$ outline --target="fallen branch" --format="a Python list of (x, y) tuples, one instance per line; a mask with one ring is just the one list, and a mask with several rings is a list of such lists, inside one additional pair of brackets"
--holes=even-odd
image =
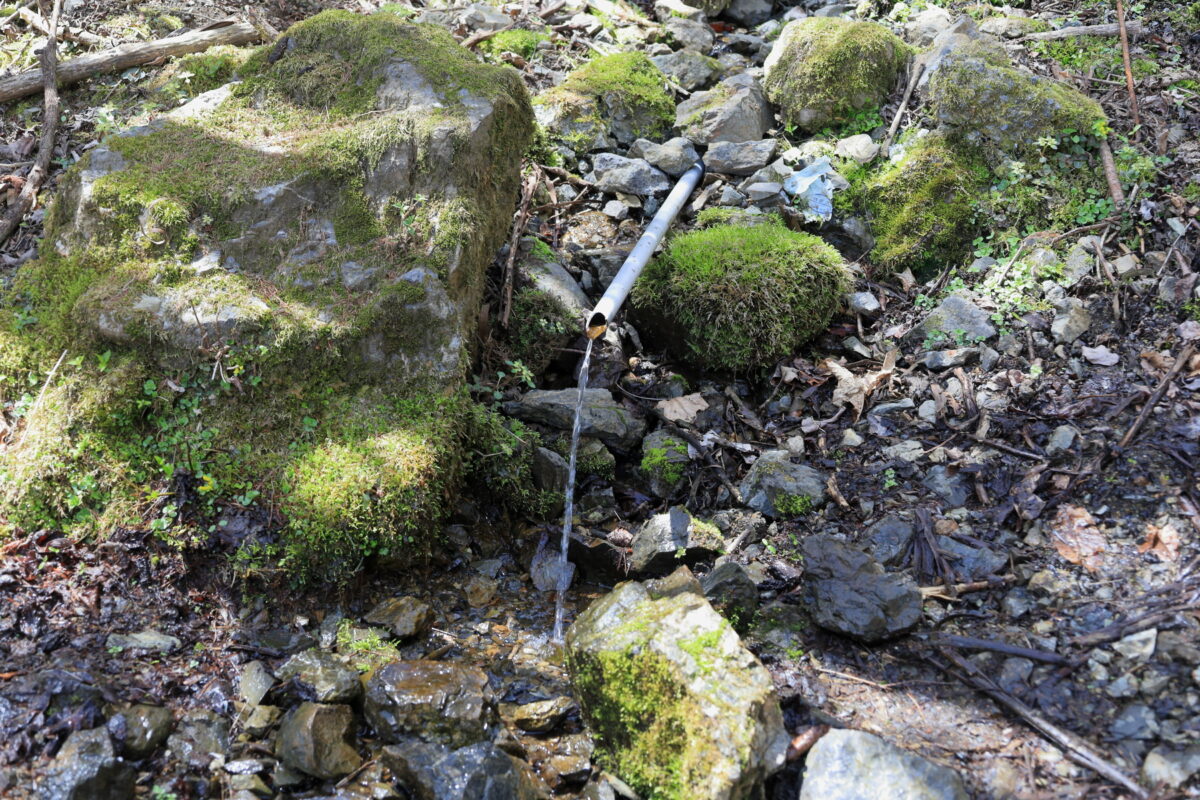
[(465, 49), (471, 49), (480, 43), (489, 39), (495, 36), (499, 33), (507, 31), (513, 28), (516, 23), (510, 23), (503, 27), (492, 30), (485, 31), (481, 31), (465, 39), (461, 44)]
[[(1046, 41), (1057, 40), (1081, 36), (1111, 36), (1120, 34), (1120, 25), (1114, 23), (1093, 25), (1065, 27), (1060, 29), (1030, 34), (1022, 37), (1020, 41)], [(1137, 22), (1130, 22), (1125, 26), (1128, 32), (1134, 35), (1140, 34), (1142, 30), (1141, 24)]]
[(1057, 653), (1011, 645), (1003, 642), (948, 634), (941, 634), (936, 639), (936, 643), (964, 649), (989, 651), (1009, 656), (1018, 657), (1055, 665), (1067, 664), (1069, 659)]
[(1017, 582), (1016, 575), (1006, 575), (992, 580), (984, 580), (955, 584), (948, 587), (944, 585), (940, 586), (918, 587), (923, 599), (934, 598), (938, 599), (953, 600), (960, 594), (979, 591), (1002, 587)]
[(35, 203), (38, 191), (50, 168), (59, 119), (59, 96), (57, 86), (57, 43), (55, 34), (61, 14), (62, 0), (55, 0), (49, 24), (50, 28), (45, 45), (41, 53), (41, 79), (44, 93), (42, 131), (37, 158), (26, 179), (21, 191), (0, 222), (0, 244), (6, 242), (19, 227), (25, 216)]
[[(102, 37), (81, 29), (75, 30), (68, 25), (62, 25), (55, 35), (64, 39), (74, 41), (94, 47), (104, 45), (107, 41)], [(51, 26), (41, 15), (31, 9), (22, 7), (17, 10), (18, 16), (32, 27), (44, 34), (49, 35)]]
[(531, 200), (541, 180), (541, 173), (535, 164), (533, 168), (524, 181), (520, 206), (515, 218), (509, 242), (509, 249), (505, 264), (504, 275), (504, 285), (500, 318), (500, 323), (503, 328), (508, 328), (512, 305), (512, 298), (516, 267), (515, 262), (521, 239), (531, 215)]
[(1048, 739), (1063, 749), (1068, 757), (1112, 782), (1122, 786), (1134, 796), (1143, 799), (1148, 797), (1147, 792), (1118, 768), (1105, 759), (1084, 740), (1073, 732), (1060, 728), (1047, 720), (1019, 699), (1004, 691), (973, 664), (951, 650), (941, 649), (941, 654), (955, 664), (962, 674), (957, 673), (947, 665), (935, 660), (929, 661), (948, 675), (955, 677), (1003, 705)]
[(886, 136), (880, 148), (880, 154), (886, 159), (889, 155), (890, 146), (895, 136), (914, 89), (925, 69), (925, 64), (921, 62), (913, 62), (911, 75), (901, 102), (891, 122)]
[(1116, 0), (1116, 9), (1123, 62), (1131, 113), (1135, 128), (1140, 125), (1140, 117), (1131, 62), (1131, 57), (1129, 45), (1128, 26), (1125, 19), (1125, 10), (1122, 0)]
[(586, 0), (586, 4), (593, 9), (610, 18), (620, 20), (653, 30), (661, 28), (659, 24), (631, 11), (609, 0)]
[[(150, 42), (125, 44), (103, 52), (87, 54), (66, 62), (58, 67), (57, 80), (59, 87), (72, 84), (94, 75), (121, 70), (150, 63), (165, 58), (199, 52), (218, 45), (240, 45), (256, 41), (259, 37), (258, 31), (250, 23), (227, 20), (202, 30)], [(33, 94), (41, 85), (40, 70), (30, 70), (0, 80), (0, 103)]]
[(1104, 174), (1114, 206), (1118, 210), (1123, 209), (1125, 202), (1125, 197), (1116, 168), (1113, 153), (1106, 139), (1102, 139), (1100, 143), (1100, 151)]

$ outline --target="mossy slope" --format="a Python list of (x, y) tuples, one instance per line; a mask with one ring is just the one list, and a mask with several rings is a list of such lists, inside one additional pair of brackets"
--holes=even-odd
[(483, 271), (503, 239), (518, 184), (520, 157), (532, 132), (531, 110), (522, 82), (511, 68), (482, 65), (440, 28), (412, 25), (389, 13), (366, 16), (331, 10), (290, 28), (280, 46), (260, 48), (240, 69), (241, 80), (148, 125), (107, 139), (67, 175), (48, 221), (42, 256), (24, 268), (0, 310), (8, 329), (1, 387), (42, 380), (59, 352), (69, 351), (51, 390), (28, 416), (26, 434), (0, 454), (0, 516), (21, 527), (50, 525), (101, 530), (150, 516), (173, 536), (208, 533), (232, 505), (264, 505), (285, 528), (282, 543), (259, 543), (304, 575), (345, 576), (373, 553), (428, 539), (461, 469), (463, 348), (481, 296)]

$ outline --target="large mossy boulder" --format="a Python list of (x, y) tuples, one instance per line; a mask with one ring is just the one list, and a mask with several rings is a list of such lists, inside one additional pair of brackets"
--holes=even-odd
[(137, 524), (151, 511), (154, 527), (170, 535), (221, 530), (235, 507), (262, 506), (258, 519), (283, 527), (282, 542), (260, 541), (250, 557), (281, 555), (299, 573), (317, 577), (346, 575), (371, 553), (403, 550), (428, 538), (460, 473), (465, 349), (481, 301), (484, 271), (505, 235), (519, 185), (520, 158), (533, 132), (532, 108), (519, 75), (512, 68), (483, 65), (439, 28), (408, 23), (394, 15), (327, 11), (292, 27), (275, 45), (261, 48), (240, 68), (240, 79), (143, 126), (108, 137), (63, 178), (39, 257), (24, 268), (0, 303), (0, 387), (41, 383), (60, 352), (67, 353), (41, 399), (27, 410), (23, 430), (0, 455), (0, 516), (21, 527)]
[(614, 142), (627, 146), (640, 138), (657, 141), (665, 137), (673, 124), (675, 105), (666, 89), (666, 77), (644, 53), (632, 52), (598, 57), (571, 72), (561, 84), (538, 95), (535, 99), (535, 111), (538, 121), (553, 136), (580, 153), (610, 147)]
[(734, 800), (755, 797), (764, 779), (782, 765), (788, 741), (770, 674), (743, 645), (735, 632), (704, 598), (699, 583), (685, 567), (661, 581), (623, 583), (587, 609), (567, 631), (566, 650), (571, 679), (596, 745), (595, 762), (617, 775), (647, 800)]
[(790, 22), (782, 31), (764, 65), (763, 85), (768, 99), (779, 107), (782, 120), (803, 130), (812, 131), (847, 121), (857, 113), (876, 111), (891, 91), (910, 51), (903, 41), (881, 25), (870, 22), (856, 22), (838, 18), (813, 17)]
[(928, 90), (932, 114), (954, 139), (974, 148), (994, 163), (1034, 152), (1040, 139), (1061, 137), (1072, 133), (1086, 136), (1103, 132), (1107, 118), (1098, 103), (1066, 84), (1018, 70), (1000, 47), (976, 40), (954, 49), (945, 56), (929, 79)]
[(909, 145), (903, 157), (864, 184), (862, 195), (876, 242), (870, 258), (881, 275), (911, 269), (919, 275), (936, 271), (948, 264), (957, 265), (967, 254), (975, 233), (975, 203), (979, 193), (987, 190), (988, 169), (949, 145), (941, 136), (929, 136)]
[(824, 330), (851, 282), (843, 257), (816, 236), (792, 231), (774, 216), (758, 224), (724, 223), (671, 238), (663, 252), (646, 268), (633, 290), (632, 301), (639, 324), (683, 358), (707, 369), (743, 373), (760, 369), (794, 352), (797, 347)]

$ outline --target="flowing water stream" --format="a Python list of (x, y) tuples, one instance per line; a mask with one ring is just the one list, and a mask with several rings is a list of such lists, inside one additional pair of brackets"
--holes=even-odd
[(582, 426), (582, 414), (584, 393), (587, 387), (590, 357), (595, 339), (589, 338), (579, 371), (578, 390), (571, 436), (568, 465), (568, 472), (564, 495), (564, 518), (562, 531), (553, 637), (556, 642), (562, 642), (565, 605), (565, 595), (570, 586), (574, 570), (568, 560), (568, 550), (573, 518), (577, 452)]

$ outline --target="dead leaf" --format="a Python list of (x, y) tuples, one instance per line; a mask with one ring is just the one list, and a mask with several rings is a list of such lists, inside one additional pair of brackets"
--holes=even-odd
[(1096, 572), (1102, 564), (1102, 554), (1106, 549), (1106, 539), (1097, 527), (1094, 519), (1086, 509), (1078, 506), (1061, 506), (1054, 517), (1051, 533), (1057, 553), (1071, 563), (1084, 566), (1089, 572)]
[(692, 422), (698, 413), (705, 410), (709, 407), (707, 402), (699, 392), (674, 398), (659, 401), (655, 406), (667, 420), (674, 422)]
[(1178, 556), (1181, 542), (1179, 533), (1172, 523), (1168, 522), (1164, 525), (1160, 526), (1152, 524), (1147, 526), (1147, 530), (1145, 542), (1137, 548), (1139, 553), (1151, 552), (1162, 561), (1175, 561)]
[(1092, 364), (1103, 366), (1113, 366), (1119, 363), (1120, 357), (1104, 345), (1093, 347), (1084, 346), (1082, 349), (1082, 356)]
[(827, 358), (823, 364), (839, 381), (832, 398), (834, 404), (846, 403), (854, 407), (856, 419), (860, 416), (867, 399), (877, 388), (889, 381), (894, 371), (899, 349), (892, 349), (886, 355), (880, 370), (859, 376), (855, 375), (839, 363)]
[(1174, 364), (1174, 358), (1168, 353), (1162, 353), (1151, 351), (1145, 351), (1140, 354), (1140, 363), (1143, 370), (1149, 375), (1157, 379), (1161, 379), (1171, 369)]
[(895, 276), (901, 283), (904, 292), (909, 292), (918, 284), (913, 274), (910, 269), (905, 269), (904, 271), (896, 274)]

